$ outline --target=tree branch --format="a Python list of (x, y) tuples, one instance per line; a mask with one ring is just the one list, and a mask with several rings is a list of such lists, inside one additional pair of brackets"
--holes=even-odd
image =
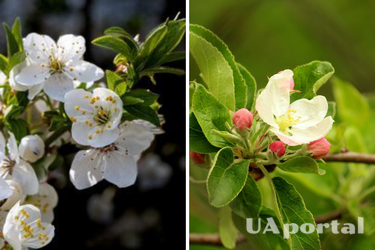
[[(221, 241), (220, 236), (218, 233), (210, 234), (206, 234), (190, 233), (189, 236), (189, 240), (190, 244), (210, 245), (223, 246), (222, 242)], [(315, 217), (315, 220), (316, 224), (319, 224), (328, 222), (333, 220), (340, 219), (342, 215), (342, 211), (341, 209), (330, 213)], [(241, 234), (239, 234), (237, 239), (236, 242), (238, 244), (246, 240), (246, 238)]]
[(348, 151), (348, 152), (339, 153), (335, 154), (329, 154), (325, 157), (323, 159), (324, 161), (329, 162), (351, 162), (360, 163), (375, 164), (375, 155), (371, 154), (367, 154), (361, 153), (352, 152)]

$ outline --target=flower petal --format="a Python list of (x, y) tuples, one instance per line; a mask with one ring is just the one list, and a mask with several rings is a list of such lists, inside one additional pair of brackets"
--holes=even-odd
[(154, 135), (148, 129), (141, 125), (139, 125), (133, 122), (127, 122), (120, 125), (120, 136), (117, 141), (120, 147), (126, 150), (129, 155), (136, 155), (140, 154), (150, 146), (154, 138)]
[(90, 187), (94, 185), (103, 179), (103, 169), (102, 165), (103, 163), (101, 157), (100, 151), (92, 149), (84, 151), (84, 150), (80, 151), (76, 154), (72, 163), (72, 166), (70, 170), (70, 178), (75, 187), (80, 190)]
[(45, 81), (44, 86), (44, 92), (50, 97), (61, 102), (64, 102), (64, 98), (66, 93), (73, 89), (74, 87), (73, 81), (70, 79), (64, 74), (59, 73), (55, 73), (48, 78), (49, 79)]
[(35, 33), (31, 33), (25, 38), (23, 43), (24, 45), (24, 49), (26, 52), (27, 57), (34, 63), (48, 63), (49, 59), (50, 54), (54, 54), (57, 52), (57, 48), (56, 44), (49, 36), (45, 35), (40, 35)]
[(82, 122), (77, 122), (72, 124), (72, 136), (75, 142), (76, 142), (81, 145), (89, 145), (89, 134), (91, 129), (89, 126)]
[(94, 110), (94, 109), (90, 103), (92, 96), (93, 95), (89, 92), (85, 91), (82, 89), (75, 89), (66, 93), (64, 106), (65, 110), (69, 117), (74, 117), (77, 121), (81, 121), (82, 122), (86, 120), (87, 120), (87, 116), (91, 114)]
[(8, 153), (10, 157), (10, 159), (16, 161), (18, 164), (19, 160), (19, 155), (17, 143), (14, 134), (11, 132), (7, 132), (9, 133), (8, 144), (7, 142)]
[(20, 160), (20, 162), (14, 166), (12, 176), (14, 181), (20, 184), (21, 185), (23, 190), (26, 195), (33, 195), (38, 193), (39, 187), (39, 183), (38, 179), (34, 170), (30, 164), (22, 160)]
[(0, 163), (4, 160), (5, 154), (5, 146), (6, 144), (5, 139), (1, 131), (0, 132)]
[(7, 198), (12, 195), (13, 192), (8, 183), (1, 177), (0, 178), (0, 201), (1, 201)]
[(274, 131), (281, 141), (291, 146), (293, 146), (310, 143), (310, 142), (315, 141), (322, 138), (326, 136), (331, 129), (334, 121), (331, 116), (324, 118), (322, 121), (315, 125), (307, 128), (305, 129), (300, 129), (294, 126), (291, 130), (292, 136), (289, 136), (276, 131)]
[(20, 212), (20, 206), (19, 201), (10, 211), (6, 217), (6, 219), (3, 228), (2, 232), (3, 230), (4, 239), (11, 245), (14, 250), (22, 250), (22, 248), (21, 237), (19, 237), (19, 233), (15, 219), (19, 214)]
[(127, 187), (134, 184), (137, 176), (137, 164), (132, 156), (126, 156), (122, 154), (117, 151), (112, 151), (111, 153), (106, 155), (104, 159), (105, 165), (104, 178), (108, 181), (116, 185), (121, 188)]
[(88, 82), (96, 81), (102, 78), (103, 78), (104, 74), (103, 70), (95, 65), (91, 63), (85, 61), (79, 60), (81, 61), (73, 61), (70, 63), (68, 63), (64, 69), (64, 72), (72, 79), (76, 81), (83, 82), (87, 83)]
[(58, 52), (59, 56), (62, 61), (67, 62), (70, 60), (74, 60), (73, 61), (81, 59), (86, 50), (85, 43), (85, 39), (81, 36), (75, 36), (71, 34), (67, 34), (69, 35), (64, 35), (60, 37), (57, 43), (58, 47)]
[(20, 84), (28, 86), (32, 86), (36, 84), (39, 84), (43, 82), (47, 79), (49, 78), (49, 71), (48, 67), (37, 64), (32, 64), (23, 68), (20, 72), (20, 73), (15, 76), (15, 81), (19, 83)]
[(29, 100), (33, 100), (37, 94), (38, 95), (41, 92), (44, 86), (44, 84), (38, 84), (33, 86), (29, 89), (28, 94), (28, 98)]
[(104, 147), (116, 141), (119, 137), (119, 130), (118, 128), (110, 129), (112, 130), (106, 129), (105, 128), (102, 132), (98, 133), (97, 132), (100, 127), (96, 127), (91, 130), (89, 135), (91, 139), (88, 140), (89, 145), (96, 148)]
[(298, 111), (293, 115), (296, 117), (300, 117), (300, 119), (295, 127), (301, 129), (305, 129), (311, 126), (313, 126), (320, 122), (326, 116), (328, 108), (328, 102), (324, 96), (317, 96), (310, 100), (304, 99), (300, 99), (292, 103), (289, 108)]
[(7, 78), (5, 74), (0, 70), (0, 85), (1, 85), (5, 84), (6, 80), (6, 78)]

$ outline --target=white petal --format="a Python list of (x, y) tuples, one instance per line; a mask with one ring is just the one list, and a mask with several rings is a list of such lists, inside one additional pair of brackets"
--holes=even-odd
[(56, 73), (47, 78), (49, 79), (45, 81), (44, 86), (44, 92), (50, 97), (55, 100), (62, 102), (64, 102), (64, 98), (66, 93), (73, 89), (74, 87), (73, 81), (64, 74)]
[(137, 176), (137, 164), (132, 156), (126, 156), (122, 154), (117, 151), (113, 151), (106, 155), (104, 159), (105, 159), (105, 167), (104, 178), (108, 181), (116, 185), (121, 188), (127, 187), (134, 184)]
[(74, 61), (70, 63), (68, 63), (64, 69), (64, 72), (72, 79), (76, 81), (83, 82), (87, 83), (88, 82), (96, 81), (102, 78), (103, 78), (104, 74), (103, 70), (95, 65), (91, 63), (84, 61), (80, 60), (82, 61)]
[(286, 77), (280, 77), (281, 74), (277, 74), (270, 78), (269, 82), (264, 91), (268, 89), (270, 96), (269, 105), (271, 105), (273, 114), (277, 117), (279, 117), (286, 113), (288, 109), (290, 102), (290, 78)]
[(295, 127), (302, 129), (315, 125), (318, 123), (326, 116), (328, 108), (328, 102), (324, 96), (317, 96), (310, 100), (304, 99), (300, 99), (296, 101), (290, 105), (289, 109), (296, 110), (294, 117), (300, 117), (300, 119)]
[(29, 100), (33, 100), (37, 94), (38, 95), (41, 92), (44, 86), (43, 84), (39, 84), (32, 86), (29, 90), (28, 94), (28, 98)]
[(45, 81), (49, 76), (49, 68), (45, 66), (43, 67), (42, 65), (38, 64), (32, 64), (23, 68), (20, 72), (20, 73), (15, 76), (15, 81), (19, 83), (20, 84), (28, 86), (32, 86), (36, 84), (39, 84)]
[(74, 158), (70, 171), (70, 178), (75, 187), (80, 190), (90, 187), (94, 185), (103, 179), (102, 162), (100, 151), (92, 149), (91, 150), (79, 151)]
[(46, 35), (41, 35), (34, 33), (30, 33), (24, 40), (24, 48), (27, 56), (32, 62), (37, 63), (46, 63), (49, 61), (49, 57), (50, 55), (54, 55), (57, 51), (56, 43), (48, 36)]
[(1, 177), (0, 178), (0, 201), (1, 201), (7, 198), (12, 195), (13, 191), (12, 190), (6, 181)]
[(12, 246), (13, 250), (22, 250), (22, 245), (21, 240), (20, 233), (18, 230), (17, 225), (15, 221), (15, 217), (19, 215), (20, 211), (20, 206), (18, 202), (10, 211), (7, 216), (4, 224), (3, 231), (4, 239)]
[(313, 126), (309, 127), (305, 129), (301, 129), (294, 127), (291, 130), (292, 136), (288, 136), (279, 132), (274, 133), (279, 137), (279, 139), (282, 141), (287, 144), (291, 146), (293, 146), (310, 143), (311, 142), (322, 138), (326, 136), (331, 129), (333, 124), (333, 120), (330, 116), (325, 118), (321, 121), (321, 122)]
[(18, 64), (12, 68), (9, 74), (9, 83), (12, 88), (13, 89), (19, 91), (25, 91), (29, 89), (30, 87), (31, 86), (20, 84), (20, 83), (16, 81), (15, 76), (16, 76), (27, 66), (27, 62), (25, 61), (19, 64)]
[[(111, 119), (110, 124), (113, 128), (118, 126), (121, 120), (123, 108), (123, 103), (119, 96), (114, 92), (108, 89), (104, 88), (95, 88), (93, 92), (93, 96), (95, 97), (99, 97), (100, 99), (98, 102), (100, 106), (102, 106), (105, 110), (110, 111), (111, 111)], [(106, 99), (111, 97), (114, 101), (110, 101)]]
[(21, 185), (25, 194), (28, 195), (33, 195), (38, 193), (39, 187), (39, 183), (38, 179), (34, 170), (30, 164), (22, 160), (20, 160), (20, 162), (14, 166), (12, 176), (14, 181), (15, 181)]
[(0, 70), (0, 85), (1, 85), (5, 84), (6, 80), (6, 78), (7, 78), (5, 74)]
[(87, 120), (87, 116), (91, 114), (90, 113), (94, 111), (94, 109), (90, 103), (92, 96), (93, 95), (89, 92), (85, 91), (82, 89), (74, 89), (65, 94), (64, 102), (65, 100), (64, 106), (65, 110), (69, 117), (73, 117), (77, 119), (77, 121), (83, 121)]
[(278, 126), (275, 121), (274, 116), (272, 105), (270, 92), (268, 90), (264, 89), (258, 97), (256, 101), (256, 105), (255, 107), (258, 112), (259, 115), (265, 123), (269, 124), (271, 127), (275, 127), (278, 128)]
[(89, 145), (89, 135), (91, 128), (87, 125), (85, 123), (79, 122), (75, 122), (77, 123), (73, 123), (72, 128), (72, 136), (75, 142), (76, 142), (81, 145)]
[(85, 39), (81, 36), (76, 36), (69, 34), (68, 35), (64, 35), (60, 37), (57, 43), (58, 47), (59, 47), (58, 50), (59, 58), (66, 62), (70, 61), (68, 60), (73, 60), (73, 61), (81, 59), (86, 49), (85, 44)]
[(117, 141), (119, 145), (123, 148), (127, 150), (129, 155), (135, 155), (140, 154), (150, 146), (155, 136), (146, 128), (133, 122), (123, 123), (120, 127), (120, 136)]
[(102, 133), (96, 133), (97, 130), (101, 128), (99, 127), (95, 127), (90, 130), (89, 135), (91, 139), (88, 140), (88, 145), (89, 145), (96, 148), (104, 147), (116, 141), (119, 137), (119, 129), (116, 127), (110, 130), (108, 129), (104, 129)]
[(0, 163), (4, 160), (5, 154), (5, 146), (6, 144), (5, 139), (1, 131), (0, 132)]
[(17, 143), (14, 134), (11, 132), (7, 132), (9, 133), (8, 144), (7, 142), (8, 153), (10, 157), (10, 159), (16, 161), (18, 164), (19, 160), (19, 155)]

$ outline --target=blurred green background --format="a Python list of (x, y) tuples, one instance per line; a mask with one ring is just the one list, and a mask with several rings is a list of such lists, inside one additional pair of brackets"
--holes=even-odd
[[(190, 0), (190, 23), (201, 25), (211, 30), (226, 43), (238, 62), (245, 66), (255, 78), (259, 89), (266, 85), (270, 76), (284, 69), (291, 69), (314, 60), (330, 61), (336, 71), (335, 76), (341, 79), (331, 78), (317, 93), (326, 96), (329, 101), (334, 101), (333, 89), (334, 89), (338, 110), (333, 131), (327, 136), (332, 139), (341, 141), (334, 147), (344, 146), (355, 152), (375, 153), (375, 69), (375, 19), (374, 15), (375, 1), (365, 0), (361, 1), (339, 0), (326, 1), (322, 0), (285, 1), (259, 0), (208, 0), (204, 1)], [(365, 202), (358, 202), (354, 199), (367, 189), (375, 186), (375, 175), (374, 166), (361, 164), (328, 163), (328, 166), (320, 166), (328, 172), (325, 176), (303, 175), (291, 175), (276, 171), (276, 175), (282, 176), (292, 183), (304, 198), (308, 209), (316, 216), (335, 210), (343, 206), (332, 197), (337, 195), (347, 201), (345, 207), (349, 210), (341, 222), (348, 222), (359, 215), (365, 217), (365, 230), (369, 235), (333, 235), (329, 233), (321, 234), (322, 247), (329, 250), (338, 249), (374, 249), (375, 243), (369, 228), (375, 228), (375, 195), (371, 194)], [(201, 233), (218, 233), (219, 210), (208, 205), (205, 185), (190, 183), (190, 232)], [(192, 165), (189, 174), (199, 181), (205, 179), (208, 172)], [(190, 57), (190, 79), (202, 82), (195, 61)], [(219, 247), (191, 245), (190, 249), (197, 250), (224, 249)], [(258, 184), (263, 192), (267, 193), (268, 185), (263, 178)], [(245, 244), (241, 244), (235, 249), (254, 249)], [(346, 82), (350, 82), (365, 98), (360, 95), (355, 89)], [(340, 134), (339, 130), (346, 131), (344, 136)], [(270, 205), (266, 198), (263, 203)]]

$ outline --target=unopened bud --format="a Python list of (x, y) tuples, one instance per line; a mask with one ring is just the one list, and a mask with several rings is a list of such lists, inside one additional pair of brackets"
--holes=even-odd
[(22, 139), (19, 146), (19, 153), (21, 157), (25, 160), (30, 162), (34, 162), (38, 160), (43, 157), (45, 149), (45, 145), (43, 140), (37, 135), (30, 135), (23, 138)]
[(311, 142), (308, 146), (308, 151), (312, 153), (314, 159), (320, 159), (325, 157), (329, 152), (331, 144), (324, 138), (321, 138), (321, 139)]
[(269, 149), (279, 157), (282, 157), (285, 153), (286, 149), (285, 148), (285, 144), (283, 142), (279, 141), (274, 141), (276, 142), (271, 143), (269, 147)]
[(204, 164), (205, 162), (205, 154), (195, 153), (197, 152), (190, 151), (190, 157), (192, 160), (193, 161), (198, 164)]
[(253, 116), (252, 112), (251, 112), (245, 108), (242, 108), (235, 113), (232, 119), (233, 123), (238, 129), (240, 131), (242, 131), (246, 128), (251, 128), (253, 121)]

